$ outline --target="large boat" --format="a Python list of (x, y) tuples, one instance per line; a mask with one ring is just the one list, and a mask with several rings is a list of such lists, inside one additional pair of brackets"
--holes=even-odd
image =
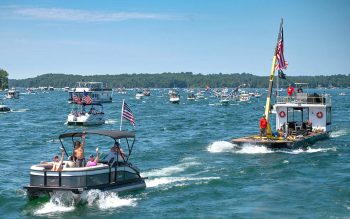
[(8, 99), (18, 99), (20, 94), (19, 91), (13, 88), (9, 90), (8, 91), (6, 97)]
[(76, 96), (80, 98), (81, 99), (84, 93), (84, 91), (91, 97), (94, 103), (101, 103), (112, 102), (112, 90), (113, 89), (104, 87), (103, 82), (77, 82), (76, 87), (68, 91), (69, 97), (68, 102), (71, 103), (76, 103), (74, 100), (74, 96)]
[[(85, 126), (94, 125), (101, 125), (105, 123), (105, 119), (102, 104), (98, 103), (93, 103), (95, 104), (88, 105), (82, 104), (79, 111), (76, 107), (68, 114), (67, 123), (67, 125), (81, 125)], [(86, 107), (89, 107), (89, 110), (87, 111)]]
[[(71, 191), (77, 199), (85, 191), (93, 189), (106, 190), (117, 192), (146, 188), (145, 179), (141, 177), (139, 169), (128, 161), (132, 152), (135, 140), (135, 134), (132, 132), (108, 130), (98, 130), (94, 131), (77, 132), (61, 134), (59, 137), (63, 152), (67, 157), (72, 154), (69, 150), (74, 144), (76, 140), (80, 140), (84, 134), (88, 136), (99, 136), (113, 138), (109, 146), (100, 148), (108, 150), (112, 146), (120, 141), (120, 146), (115, 157), (116, 160), (110, 161), (104, 160), (101, 156), (96, 166), (84, 167), (74, 167), (74, 163), (69, 160), (63, 160), (63, 167), (61, 171), (52, 171), (53, 162), (41, 162), (30, 167), (30, 184), (24, 187), (27, 191), (28, 198), (34, 198), (47, 195), (60, 191)], [(64, 143), (70, 145), (66, 148)], [(124, 153), (124, 157), (119, 155)], [(122, 151), (124, 146), (125, 153)], [(87, 150), (87, 146), (83, 146)]]
[[(293, 95), (289, 94), (289, 96), (277, 95), (275, 104), (271, 108), (272, 87), (273, 85), (275, 69), (282, 66), (281, 62), (285, 63), (283, 55), (283, 23), (281, 22), (279, 37), (274, 54), (269, 81), (269, 87), (265, 107), (265, 113), (267, 124), (267, 131), (266, 136), (253, 135), (251, 136), (234, 139), (232, 141), (235, 145), (243, 146), (246, 144), (262, 145), (274, 149), (286, 148), (290, 149), (297, 148), (305, 148), (317, 141), (327, 138), (331, 131), (332, 115), (331, 96), (327, 94), (321, 94), (304, 92), (299, 86), (298, 93), (294, 92)], [(276, 127), (275, 131), (271, 131), (271, 126), (269, 120), (271, 109), (276, 113)], [(295, 83), (301, 85), (306, 83)]]

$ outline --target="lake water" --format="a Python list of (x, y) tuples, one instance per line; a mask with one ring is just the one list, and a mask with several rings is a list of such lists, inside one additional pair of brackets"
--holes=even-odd
[[(147, 176), (147, 188), (143, 190), (118, 194), (94, 190), (84, 194), (83, 202), (75, 203), (69, 194), (57, 194), (53, 197), (48, 197), (29, 201), (22, 186), (29, 184), (29, 166), (41, 161), (50, 161), (55, 153), (59, 152), (58, 134), (81, 129), (83, 127), (69, 127), (64, 124), (72, 106), (67, 103), (67, 93), (59, 91), (33, 94), (22, 94), (19, 100), (3, 100), (14, 112), (0, 114), (0, 144), (1, 148), (0, 163), (0, 218), (199, 218), (339, 218), (350, 217), (350, 136), (350, 96), (339, 96), (340, 90), (325, 90), (332, 95), (333, 111), (333, 132), (328, 140), (318, 142), (307, 150), (271, 151), (265, 148), (252, 145), (238, 150), (228, 141), (232, 138), (257, 133), (258, 121), (264, 110), (265, 98), (253, 99), (248, 103), (232, 103), (228, 106), (218, 105), (218, 100), (205, 93), (206, 99), (192, 102), (186, 101), (186, 93), (182, 92), (181, 104), (169, 104), (166, 90), (152, 91), (150, 97), (139, 100), (135, 100), (135, 91), (130, 91), (126, 94), (114, 94), (112, 103), (104, 104), (108, 124), (83, 129), (119, 129), (119, 121), (121, 104), (123, 97), (135, 113), (137, 128), (133, 156), (129, 159), (140, 168), (143, 176)], [(93, 152), (95, 146), (86, 144), (87, 153)], [(109, 145), (100, 145), (100, 150), (108, 151)], [(349, 90), (343, 90), (349, 94)]]

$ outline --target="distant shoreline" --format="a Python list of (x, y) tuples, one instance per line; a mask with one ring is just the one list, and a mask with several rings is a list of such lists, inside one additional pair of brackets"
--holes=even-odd
[[(94, 75), (85, 75), (59, 74), (44, 74), (32, 78), (22, 79), (9, 79), (9, 83), (10, 87), (37, 87), (42, 86), (65, 87), (74, 87), (76, 82), (81, 81), (99, 81), (103, 82), (109, 87), (116, 88), (123, 87), (127, 88), (144, 87), (160, 88), (171, 87), (187, 88), (196, 87), (235, 87), (260, 88), (264, 88), (268, 87), (268, 76), (259, 76), (248, 73), (216, 74), (194, 74), (191, 72), (182, 72), (180, 73), (170, 73), (148, 74), (143, 73), (137, 74)], [(286, 80), (280, 79), (280, 83), (281, 87), (286, 87), (289, 83), (302, 82), (309, 83), (309, 88), (323, 87), (330, 88), (334, 87), (345, 88), (350, 88), (350, 74), (339, 74), (335, 75), (301, 76), (287, 76)]]

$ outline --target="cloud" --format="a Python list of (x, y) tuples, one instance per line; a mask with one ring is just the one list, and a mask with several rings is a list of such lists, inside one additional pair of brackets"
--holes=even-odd
[(184, 17), (174, 15), (155, 13), (128, 12), (109, 12), (93, 11), (73, 9), (55, 8), (22, 8), (14, 7), (12, 12), (17, 15), (19, 15), (22, 17), (43, 20), (71, 21), (84, 22), (114, 22), (128, 20), (174, 20), (183, 19)]

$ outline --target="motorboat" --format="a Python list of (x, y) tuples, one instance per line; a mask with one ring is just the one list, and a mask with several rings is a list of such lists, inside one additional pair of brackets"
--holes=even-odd
[(246, 102), (250, 100), (250, 95), (247, 93), (243, 91), (239, 96), (239, 101), (242, 102)]
[(13, 88), (9, 90), (8, 91), (6, 97), (8, 99), (18, 99), (20, 94), (19, 91)]
[(179, 94), (175, 91), (174, 90), (168, 95), (170, 96), (169, 99), (170, 102), (176, 104), (180, 103), (180, 98)]
[(69, 87), (65, 87), (63, 88), (64, 92), (69, 92), (70, 88)]
[(348, 95), (344, 92), (339, 93), (340, 96), (344, 96)]
[[(332, 130), (332, 110), (331, 97), (329, 94), (319, 93), (312, 93), (304, 92), (300, 86), (298, 92), (290, 96), (277, 95), (275, 104), (271, 103), (272, 90), (276, 66), (281, 70), (281, 66), (285, 65), (283, 69), (287, 68), (284, 59), (285, 58), (277, 60), (277, 56), (282, 57), (283, 53), (277, 49), (284, 46), (281, 46), (283, 34), (283, 20), (280, 27), (279, 40), (277, 43), (274, 55), (269, 78), (269, 88), (267, 94), (264, 115), (265, 117), (266, 127), (260, 135), (254, 135), (233, 139), (230, 141), (239, 146), (249, 145), (250, 144), (264, 146), (273, 149), (291, 149), (300, 148), (305, 149), (309, 146), (317, 141), (328, 138), (329, 134)], [(269, 120), (271, 112), (276, 114), (275, 127), (276, 125), (274, 132), (272, 129)], [(307, 83), (295, 83), (296, 85), (307, 85)]]
[(203, 93), (199, 91), (196, 95), (195, 95), (197, 100), (202, 99), (204, 99), (205, 98)]
[(68, 91), (69, 97), (68, 102), (71, 103), (77, 103), (74, 99), (75, 96), (79, 97), (79, 99), (82, 99), (84, 92), (92, 98), (93, 103), (105, 103), (112, 102), (112, 90), (113, 89), (104, 87), (104, 86), (103, 82), (77, 82), (76, 87)]
[[(61, 134), (59, 137), (62, 149), (62, 154), (67, 157), (72, 154), (73, 146), (76, 140), (83, 142), (82, 136), (86, 135), (84, 151), (90, 151), (88, 146), (90, 142), (86, 140), (98, 140), (100, 149), (107, 150), (119, 141), (120, 145), (112, 160), (106, 160), (105, 156), (99, 153), (99, 159), (96, 166), (82, 167), (76, 167), (74, 162), (68, 159), (63, 160), (62, 171), (52, 171), (53, 162), (43, 162), (30, 166), (30, 184), (23, 187), (27, 192), (27, 196), (31, 199), (43, 196), (51, 195), (55, 192), (64, 191), (71, 191), (75, 198), (79, 198), (81, 194), (89, 190), (96, 189), (106, 191), (120, 192), (146, 188), (145, 178), (141, 177), (139, 169), (129, 161), (133, 148), (135, 140), (135, 133), (126, 131), (104, 130), (95, 130), (97, 131), (76, 132)], [(106, 147), (101, 146), (101, 139), (105, 143)], [(113, 141), (105, 141), (106, 137)], [(96, 145), (96, 141), (90, 144), (91, 145)]]
[(150, 96), (151, 92), (150, 94), (150, 89), (144, 89), (143, 91), (143, 95), (146, 96)]
[(196, 99), (195, 95), (193, 93), (189, 93), (191, 94), (188, 94), (187, 100), (192, 101)]
[(10, 112), (11, 110), (8, 106), (0, 104), (0, 113), (5, 112)]
[[(79, 108), (78, 107), (74, 107), (74, 108), (68, 115), (67, 121), (67, 125), (81, 125), (85, 126), (94, 125), (101, 125), (105, 123), (105, 118), (103, 110), (103, 105), (99, 103), (93, 103), (95, 104), (87, 105), (83, 104), (77, 106), (80, 106), (80, 110), (78, 110)], [(88, 107), (90, 108), (87, 112), (86, 109)]]
[(135, 98), (139, 100), (142, 99), (143, 99), (144, 95), (144, 93), (140, 91), (135, 95)]

